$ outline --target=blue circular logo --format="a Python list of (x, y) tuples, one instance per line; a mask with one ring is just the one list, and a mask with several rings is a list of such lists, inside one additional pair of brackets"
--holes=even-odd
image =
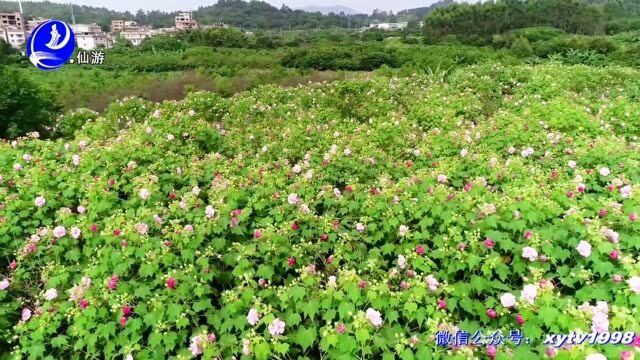
[(32, 32), (27, 43), (27, 55), (32, 64), (42, 70), (54, 70), (65, 64), (73, 54), (75, 47), (75, 37), (71, 28), (64, 22), (57, 20), (49, 20), (38, 25)]

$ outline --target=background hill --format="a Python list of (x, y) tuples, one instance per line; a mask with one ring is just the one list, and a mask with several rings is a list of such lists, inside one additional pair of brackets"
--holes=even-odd
[(345, 6), (337, 5), (332, 6), (308, 6), (300, 8), (300, 10), (311, 12), (319, 12), (325, 15), (332, 13), (338, 14), (343, 13), (349, 15), (362, 14), (363, 12)]
[[(201, 7), (194, 12), (196, 19), (203, 24), (222, 22), (237, 27), (255, 29), (278, 29), (283, 28), (304, 29), (363, 26), (375, 19), (381, 21), (395, 21), (396, 17), (392, 13), (378, 12), (372, 15), (362, 14), (355, 15), (358, 11), (341, 6), (315, 7), (295, 10), (285, 6), (277, 8), (263, 1), (221, 0), (212, 5)], [(75, 17), (78, 23), (96, 23), (108, 30), (112, 19), (121, 19), (136, 20), (141, 24), (156, 27), (171, 26), (176, 12), (148, 11), (140, 10), (134, 14), (130, 12), (120, 12), (101, 7), (73, 5)], [(69, 5), (49, 2), (44, 2), (23, 2), (23, 9), (27, 17), (36, 17), (55, 18), (71, 22), (71, 10)], [(14, 1), (0, 1), (0, 12), (17, 11), (18, 7)]]
[(399, 16), (412, 15), (421, 19), (422, 19), (428, 14), (438, 8), (447, 7), (457, 3), (453, 0), (441, 0), (436, 2), (431, 5), (425, 7), (421, 7), (403, 10), (398, 12), (397, 15)]

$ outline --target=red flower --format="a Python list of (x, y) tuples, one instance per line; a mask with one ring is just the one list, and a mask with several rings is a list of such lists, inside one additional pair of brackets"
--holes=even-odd
[(487, 316), (492, 319), (494, 319), (498, 317), (498, 315), (494, 309), (488, 309), (487, 312)]
[(343, 323), (339, 323), (336, 329), (336, 331), (339, 333), (344, 333), (346, 329), (345, 325)]
[(525, 239), (531, 239), (533, 236), (533, 232), (531, 231), (526, 231), (524, 235), (525, 237)]
[(615, 261), (619, 259), (619, 256), (620, 254), (618, 250), (614, 250), (609, 254), (611, 259)]
[(468, 192), (472, 189), (473, 185), (473, 184), (474, 183), (471, 182), (467, 183), (464, 187), (464, 191)]
[(176, 288), (176, 281), (173, 277), (169, 277), (166, 282), (166, 287), (170, 289), (175, 290)]
[(424, 251), (424, 246), (422, 245), (418, 245), (416, 248), (416, 253), (419, 255), (423, 255), (425, 250)]
[(124, 316), (120, 318), (120, 322), (121, 326), (126, 326), (126, 324), (128, 320), (128, 318)]
[(635, 222), (637, 219), (637, 214), (635, 213), (631, 213), (629, 216), (629, 220), (633, 222)]
[(94, 232), (98, 231), (98, 225), (94, 223), (94, 225), (93, 223), (90, 227), (90, 231)]
[(114, 229), (116, 230), (113, 230), (113, 235), (115, 236), (119, 236), (121, 233), (122, 232), (118, 229)]
[(491, 345), (490, 344), (487, 348), (487, 355), (493, 360), (495, 357), (497, 353), (497, 350), (495, 346)]
[(484, 241), (484, 244), (486, 248), (491, 249), (493, 248), (495, 244), (494, 241), (488, 238)]
[(360, 290), (361, 289), (365, 289), (367, 285), (367, 282), (363, 280), (360, 280), (358, 285), (359, 285)]
[(603, 208), (603, 210), (602, 208), (599, 212), (599, 216), (601, 217), (605, 217), (607, 214), (608, 213), (606, 209)]
[(326, 262), (327, 264), (331, 264), (333, 262), (334, 258), (333, 254), (332, 256), (331, 254), (328, 258), (327, 256)]
[(79, 307), (82, 309), (84, 309), (88, 308), (89, 304), (89, 301), (85, 299), (81, 299), (79, 303)]
[(321, 236), (321, 240), (326, 242), (327, 240), (328, 242), (328, 234), (324, 233), (326, 234), (322, 234)]
[(15, 260), (13, 261), (9, 264), (8, 268), (13, 271), (14, 270), (18, 267), (18, 265), (16, 261)]
[(519, 314), (517, 314), (516, 317), (516, 321), (520, 326), (521, 324), (521, 326), (525, 324), (525, 321), (523, 315)]
[(437, 302), (438, 309), (443, 310), (445, 310), (447, 308), (447, 304), (446, 300), (443, 299), (439, 299)]
[(117, 289), (117, 286), (119, 279), (117, 275), (113, 275), (109, 280), (108, 285), (109, 290), (113, 290), (112, 291)]
[(292, 267), (296, 265), (296, 259), (293, 257), (292, 257), (288, 259), (288, 265)]
[(241, 215), (242, 211), (241, 209), (236, 209), (232, 211), (231, 214), (232, 217), (236, 217), (240, 215)]
[(354, 191), (353, 190), (352, 186), (350, 185), (348, 185), (345, 187), (345, 191), (350, 192)]
[(178, 196), (174, 193), (172, 191), (169, 195), (169, 199), (171, 200), (175, 200), (177, 197)]
[(132, 313), (133, 312), (133, 308), (131, 306), (127, 305), (126, 305), (122, 308), (122, 312), (125, 317), (129, 317)]
[(299, 230), (300, 227), (299, 226), (296, 222), (294, 222), (291, 224), (291, 228), (294, 232), (295, 231)]
[(254, 238), (260, 238), (262, 235), (262, 231), (258, 229), (254, 231)]

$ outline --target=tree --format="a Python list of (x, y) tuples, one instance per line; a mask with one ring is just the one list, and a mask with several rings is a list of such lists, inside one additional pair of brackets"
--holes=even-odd
[(18, 55), (18, 51), (10, 46), (9, 44), (4, 41), (5, 40), (0, 39), (0, 64), (7, 64), (15, 62), (15, 56)]
[(407, 26), (405, 29), (405, 33), (410, 34), (415, 34), (420, 32), (420, 24), (417, 19), (413, 18), (407, 22)]
[(519, 37), (512, 43), (511, 50), (514, 55), (520, 58), (527, 58), (533, 56), (534, 52), (527, 39), (523, 37)]
[(142, 43), (140, 47), (141, 51), (157, 52), (158, 51), (162, 52), (163, 51), (172, 52), (184, 50), (186, 48), (186, 44), (174, 36), (170, 35), (161, 35), (163, 36), (158, 36), (146, 38)]
[[(511, 30), (529, 27), (538, 27), (545, 26), (557, 28), (573, 34), (598, 34), (604, 32), (607, 17), (602, 6), (595, 5), (583, 0), (499, 0), (470, 4), (456, 4), (448, 7), (435, 9), (426, 17), (423, 32), (428, 43), (451, 37), (468, 38), (474, 36), (489, 39), (494, 35), (502, 34)], [(615, 12), (613, 8), (608, 11)]]
[(46, 131), (46, 126), (50, 125), (60, 108), (53, 100), (53, 96), (45, 92), (35, 84), (25, 77), (20, 75), (17, 71), (4, 66), (0, 65), (0, 138), (13, 138), (34, 131)]

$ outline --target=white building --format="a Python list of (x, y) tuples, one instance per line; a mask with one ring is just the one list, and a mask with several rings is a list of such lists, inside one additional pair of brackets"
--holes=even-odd
[(78, 47), (84, 50), (93, 50), (99, 47), (110, 47), (111, 43), (106, 35), (98, 25), (94, 24), (74, 24), (70, 26), (73, 29)]
[(49, 19), (47, 19), (40, 17), (36, 17), (30, 20), (27, 20), (25, 24), (25, 28), (26, 32), (30, 33), (31, 32), (40, 24), (48, 20)]
[(136, 21), (122, 20), (113, 20), (111, 23), (111, 33), (115, 33), (127, 30), (138, 30), (141, 28), (140, 27)]
[(124, 39), (128, 40), (129, 41), (135, 46), (139, 46), (143, 41), (145, 39), (154, 35), (150, 30), (130, 30), (128, 31), (124, 31), (120, 32), (120, 36)]
[(26, 42), (26, 35), (24, 31), (16, 28), (5, 27), (0, 29), (0, 38), (10, 45), (15, 48), (21, 48)]
[(11, 13), (0, 13), (0, 28), (15, 28), (24, 30), (24, 20), (22, 14), (19, 12), (15, 12)]
[(397, 23), (373, 23), (369, 25), (370, 30), (371, 29), (379, 29), (387, 31), (398, 30), (399, 30), (403, 29), (407, 27), (408, 22), (399, 22)]
[(197, 29), (198, 25), (196, 21), (193, 17), (191, 12), (183, 12), (178, 14), (175, 18), (175, 27), (178, 31), (182, 30)]
[(12, 13), (0, 13), (0, 38), (15, 48), (20, 48), (25, 44), (26, 40), (25, 27), (24, 20), (21, 13), (17, 12)]

